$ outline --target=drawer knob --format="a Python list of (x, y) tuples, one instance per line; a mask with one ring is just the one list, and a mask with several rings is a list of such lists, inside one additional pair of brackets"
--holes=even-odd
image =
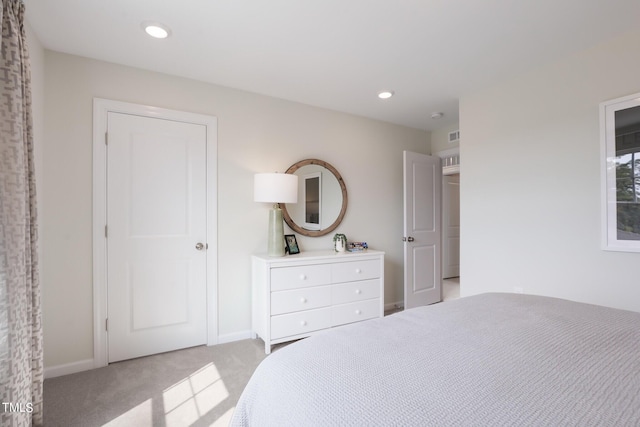
[(361, 310), (357, 310), (356, 309), (355, 314), (360, 315), (362, 313)]
[(356, 294), (360, 294), (363, 292), (359, 289), (356, 289), (355, 292)]
[(300, 300), (301, 303), (306, 303), (307, 301), (308, 300), (304, 297), (301, 297)]
[(303, 320), (300, 322), (301, 327), (302, 326), (306, 326), (307, 325), (307, 321)]
[(307, 278), (308, 277), (304, 274), (300, 274), (299, 278), (302, 280), (306, 280)]
[(356, 268), (355, 272), (358, 274), (359, 274), (363, 271), (359, 268)]

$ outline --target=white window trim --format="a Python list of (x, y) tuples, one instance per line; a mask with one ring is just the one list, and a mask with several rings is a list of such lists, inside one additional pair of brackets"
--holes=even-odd
[(635, 94), (600, 103), (600, 127), (601, 149), (601, 235), (603, 250), (631, 252), (640, 252), (640, 240), (619, 240), (617, 236), (617, 216), (615, 147), (616, 142), (615, 127), (615, 112), (624, 109), (640, 106), (640, 93)]

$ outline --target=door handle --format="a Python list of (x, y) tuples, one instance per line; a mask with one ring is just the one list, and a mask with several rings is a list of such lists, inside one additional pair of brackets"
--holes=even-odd
[(204, 249), (205, 247), (204, 243), (198, 242), (195, 247), (196, 249), (200, 251)]
[(415, 239), (413, 237), (409, 236), (410, 237), (403, 237), (402, 241), (405, 242), (413, 242)]

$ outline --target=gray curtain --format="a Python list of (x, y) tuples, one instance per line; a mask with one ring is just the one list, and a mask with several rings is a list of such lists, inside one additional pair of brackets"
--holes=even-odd
[(42, 425), (43, 361), (40, 288), (37, 270), (37, 249), (36, 206), (29, 61), (26, 43), (24, 23), (24, 4), (19, 0), (2, 0), (1, 32), (0, 85), (0, 403), (0, 426)]

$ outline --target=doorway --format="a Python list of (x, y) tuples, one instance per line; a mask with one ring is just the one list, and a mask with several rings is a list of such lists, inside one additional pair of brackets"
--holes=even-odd
[(214, 117), (100, 99), (94, 99), (94, 367), (105, 366), (111, 362), (198, 345), (217, 343), (217, 298), (216, 137), (216, 121)]
[(443, 240), (443, 256), (442, 254), (443, 266), (442, 272), (443, 280), (443, 301), (459, 298), (460, 292), (460, 177), (459, 150), (455, 149), (438, 154), (442, 160), (443, 166), (442, 195), (443, 193), (442, 214)]
[(443, 201), (442, 205), (443, 213), (442, 219), (443, 233), (443, 279), (455, 278), (460, 276), (460, 178), (459, 174), (443, 175)]

